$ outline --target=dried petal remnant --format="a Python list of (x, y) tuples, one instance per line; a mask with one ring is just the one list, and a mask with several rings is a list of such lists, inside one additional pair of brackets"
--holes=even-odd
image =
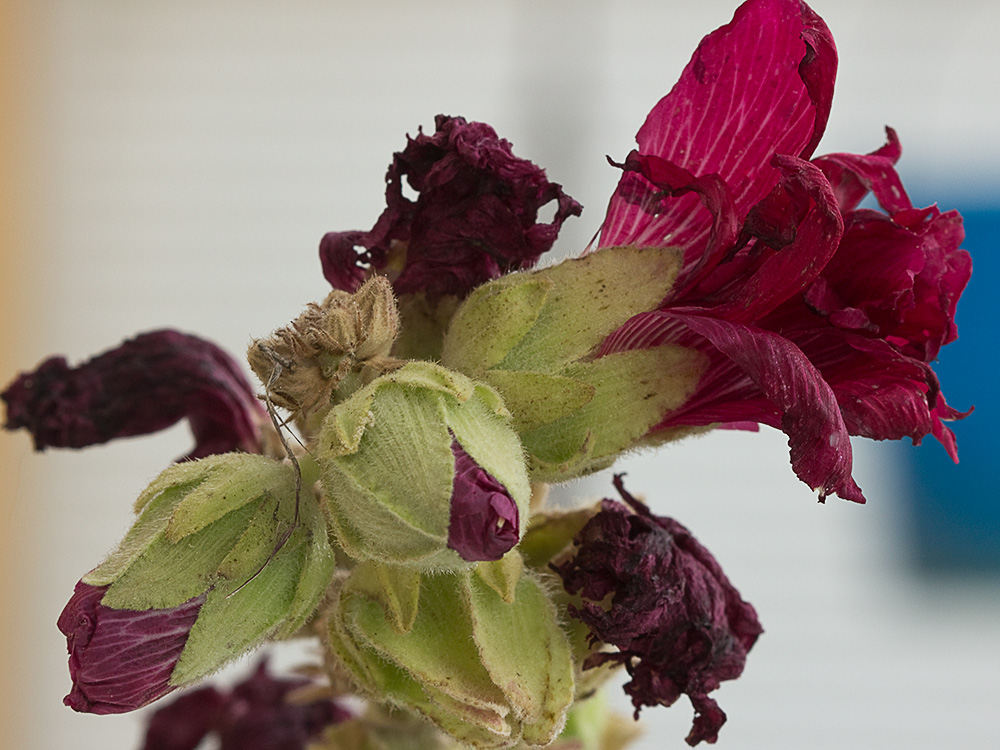
[(262, 661), (252, 676), (225, 693), (210, 686), (188, 692), (154, 713), (148, 725), (143, 750), (194, 750), (204, 738), (214, 734), (218, 739), (220, 750), (304, 750), (326, 727), (351, 718), (351, 713), (333, 700), (321, 699), (305, 702), (289, 700), (289, 693), (311, 684), (308, 680), (273, 677), (268, 671), (266, 662)]
[(250, 385), (235, 361), (217, 346), (197, 337), (171, 330), (159, 330), (140, 335), (72, 369), (61, 356), (45, 360), (35, 371), (21, 374), (0, 396), (7, 405), (6, 429), (26, 428), (32, 433), (37, 451), (50, 447), (80, 448), (120, 438), (153, 433), (167, 428), (186, 417), (197, 442), (188, 459), (237, 450), (258, 453), (263, 412)]
[[(513, 155), (509, 142), (500, 138), (489, 125), (441, 115), (435, 119), (436, 133), (411, 138), (403, 151), (396, 154), (387, 174), (386, 207), (371, 231), (331, 232), (324, 237), (319, 248), (325, 277), (336, 288), (354, 292), (372, 271), (388, 274), (398, 295), (425, 292), (430, 296), (449, 295), (464, 296), (475, 286), (509, 272), (532, 266), (543, 252), (551, 248), (565, 219), (582, 213), (581, 206), (547, 178), (542, 168)], [(556, 214), (551, 223), (538, 222), (538, 210), (552, 201), (557, 202)], [(413, 201), (403, 195), (403, 180), (420, 195)]]
[[(619, 474), (614, 483), (634, 512), (617, 502), (605, 499), (600, 510), (573, 540), (578, 549), (572, 560), (555, 567), (569, 593), (578, 593), (585, 599), (581, 608), (570, 606), (570, 613), (590, 627), (592, 640), (618, 646), (619, 652), (592, 654), (585, 663), (585, 668), (609, 662), (622, 662), (633, 679), (624, 686), (638, 713), (642, 706), (671, 705), (685, 692), (697, 713), (687, 743), (714, 742), (726, 716), (708, 693), (741, 674), (748, 652), (763, 631), (752, 606), (741, 598), (711, 554), (682, 525), (672, 519), (652, 515), (646, 506), (625, 492)], [(611, 596), (608, 609), (600, 603)]]

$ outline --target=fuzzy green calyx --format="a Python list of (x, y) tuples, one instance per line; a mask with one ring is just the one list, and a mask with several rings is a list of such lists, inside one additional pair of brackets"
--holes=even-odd
[(296, 522), (295, 469), (289, 464), (259, 455), (230, 453), (170, 466), (146, 488), (135, 503), (139, 516), (116, 550), (99, 566), (82, 578), (85, 584), (109, 587), (102, 601), (103, 606), (140, 612), (177, 607), (196, 596), (206, 597), (169, 681), (181, 686), (213, 672), (265, 639), (290, 637), (313, 614), (333, 575), (334, 561), (323, 518), (311, 490), (310, 467), (304, 467), (306, 479)]
[(558, 735), (573, 697), (573, 666), (567, 640), (556, 621), (555, 608), (538, 582), (528, 574), (520, 577), (509, 603), (473, 572), (422, 576), (416, 616), (408, 630), (400, 632), (381, 595), (371, 589), (372, 576), (363, 570), (368, 564), (357, 569), (345, 582), (330, 618), (330, 644), (363, 690), (380, 699), (422, 714), (459, 741), (476, 748), (509, 748), (517, 745), (546, 746)]
[(605, 338), (635, 314), (656, 308), (669, 291), (680, 266), (679, 252), (671, 248), (608, 248), (538, 271), (511, 274), (476, 288), (457, 311), (444, 340), (442, 363), (489, 383), (503, 395), (528, 454), (532, 480), (561, 481), (609, 466), (621, 452), (633, 446), (671, 410), (680, 407), (693, 391), (705, 367), (704, 357), (692, 350), (670, 345), (593, 357)]
[(511, 545), (519, 538), (529, 516), (530, 489), (522, 446), (499, 395), (491, 387), (429, 362), (413, 362), (377, 379), (331, 410), (322, 426), (315, 452), (327, 498), (331, 527), (346, 553), (358, 560), (374, 560), (388, 564), (414, 566), (421, 569), (448, 570), (470, 567), (469, 558), (463, 559), (454, 543), (453, 502), (456, 497), (456, 445), (506, 493), (517, 521)]

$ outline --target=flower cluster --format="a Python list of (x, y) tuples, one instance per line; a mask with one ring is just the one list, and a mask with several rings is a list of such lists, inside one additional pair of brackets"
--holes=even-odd
[[(930, 364), (957, 334), (954, 309), (972, 270), (958, 213), (913, 207), (894, 169), (901, 150), (895, 132), (873, 153), (813, 156), (829, 114), (838, 59), (824, 22), (802, 0), (747, 0), (730, 23), (704, 38), (675, 87), (652, 109), (625, 159), (595, 248), (555, 266), (532, 268), (580, 206), (485, 124), (439, 115), (433, 135), (419, 132), (393, 160), (387, 175), (386, 208), (371, 230), (329, 233), (319, 246), (323, 272), (335, 289), (289, 325), (251, 344), (247, 361), (261, 382), (258, 396), (237, 363), (213, 344), (169, 330), (143, 334), (74, 368), (53, 357), (5, 389), (6, 428), (30, 430), (37, 447), (82, 447), (190, 421), (196, 447), (139, 493), (134, 525), (105, 561), (82, 577), (58, 621), (70, 650), (71, 708), (92, 713), (128, 712), (190, 685), (264, 642), (294, 637), (315, 638), (323, 656), (306, 668), (320, 683), (274, 679), (263, 668), (230, 692), (199, 688), (152, 715), (147, 749), (190, 750), (212, 733), (224, 748), (482, 748), (622, 746), (627, 735), (592, 695), (615, 669), (624, 669), (635, 712), (688, 695), (696, 713), (688, 743), (715, 742), (726, 716), (709, 693), (740, 674), (762, 627), (714, 558), (679, 521), (656, 515), (614, 480), (622, 499), (560, 512), (545, 507), (546, 485), (603, 470), (632, 448), (656, 446), (714, 426), (778, 428), (788, 435), (793, 472), (820, 496), (865, 500), (853, 478), (850, 436), (918, 441), (932, 434), (957, 461), (955, 438), (944, 422), (966, 416), (947, 404)], [(347, 694), (365, 701), (356, 713), (342, 708)], [(540, 223), (539, 209), (552, 202), (556, 216)], [(859, 207), (870, 192), (881, 209)]]

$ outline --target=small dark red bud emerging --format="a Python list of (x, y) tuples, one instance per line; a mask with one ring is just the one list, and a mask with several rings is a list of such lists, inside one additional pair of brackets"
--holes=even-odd
[(466, 561), (497, 561), (519, 541), (519, 514), (518, 507), (504, 486), (482, 468), (453, 439), (451, 448), (456, 462), (450, 516), (448, 547), (455, 550)]

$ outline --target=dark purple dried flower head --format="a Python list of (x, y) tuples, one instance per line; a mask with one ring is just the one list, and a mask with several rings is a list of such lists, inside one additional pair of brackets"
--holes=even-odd
[(205, 600), (205, 595), (194, 598), (175, 608), (140, 611), (112, 609), (100, 603), (108, 587), (96, 587), (82, 582), (77, 584), (73, 595), (60, 615), (57, 625), (67, 639), (72, 690), (64, 699), (64, 703), (77, 711), (98, 714), (121, 713), (137, 709), (161, 697), (175, 688), (168, 682), (187, 641), (191, 629)]
[[(687, 529), (672, 519), (652, 515), (647, 507), (625, 491), (619, 475), (615, 477), (615, 487), (635, 512), (612, 500), (603, 501), (602, 508), (584, 527), (573, 541), (579, 549), (571, 560), (554, 568), (562, 578), (566, 590), (585, 599), (581, 608), (570, 606), (570, 613), (590, 627), (592, 641), (617, 646), (618, 653), (596, 652), (583, 663), (586, 669), (607, 662), (622, 662), (632, 679), (623, 687), (632, 699), (637, 719), (641, 706), (672, 705), (684, 692), (689, 696), (696, 714), (687, 742), (692, 746), (702, 741), (715, 742), (726, 715), (707, 693), (719, 687), (721, 681), (738, 678), (744, 667), (746, 655), (762, 631), (753, 607), (739, 596), (710, 552), (697, 542)], [(600, 604), (610, 595), (609, 609)]]
[(80, 448), (124, 437), (148, 434), (162, 430), (187, 417), (197, 444), (186, 459), (239, 450), (258, 453), (263, 410), (238, 364), (217, 346), (200, 338), (171, 330), (159, 330), (140, 335), (72, 369), (61, 356), (45, 360), (35, 371), (21, 374), (0, 396), (7, 405), (5, 429), (27, 428), (32, 434), (37, 451), (50, 447)]
[(311, 685), (307, 679), (277, 679), (268, 673), (266, 661), (262, 661), (251, 677), (225, 692), (209, 687), (187, 692), (154, 713), (148, 725), (143, 750), (194, 750), (209, 733), (218, 735), (220, 750), (304, 750), (310, 740), (316, 738), (326, 726), (351, 718), (351, 712), (328, 698), (305, 702), (292, 702), (286, 699), (292, 691)]
[(451, 499), (448, 547), (455, 550), (466, 561), (497, 561), (519, 541), (519, 514), (518, 507), (504, 486), (482, 468), (453, 439), (451, 447), (455, 460), (455, 469), (453, 491)]
[[(436, 132), (431, 137), (420, 132), (395, 156), (386, 176), (386, 208), (371, 231), (331, 232), (321, 240), (320, 253), (325, 278), (336, 288), (354, 292), (372, 270), (388, 274), (398, 295), (423, 291), (432, 296), (450, 294), (461, 297), (477, 285), (513, 270), (531, 267), (553, 244), (565, 219), (580, 214), (583, 207), (546, 179), (544, 171), (529, 161), (513, 156), (510, 144), (484, 123), (468, 122), (461, 117), (436, 116)], [(552, 223), (538, 223), (538, 209), (553, 200), (558, 203)], [(419, 195), (414, 202), (403, 195), (403, 178)]]

